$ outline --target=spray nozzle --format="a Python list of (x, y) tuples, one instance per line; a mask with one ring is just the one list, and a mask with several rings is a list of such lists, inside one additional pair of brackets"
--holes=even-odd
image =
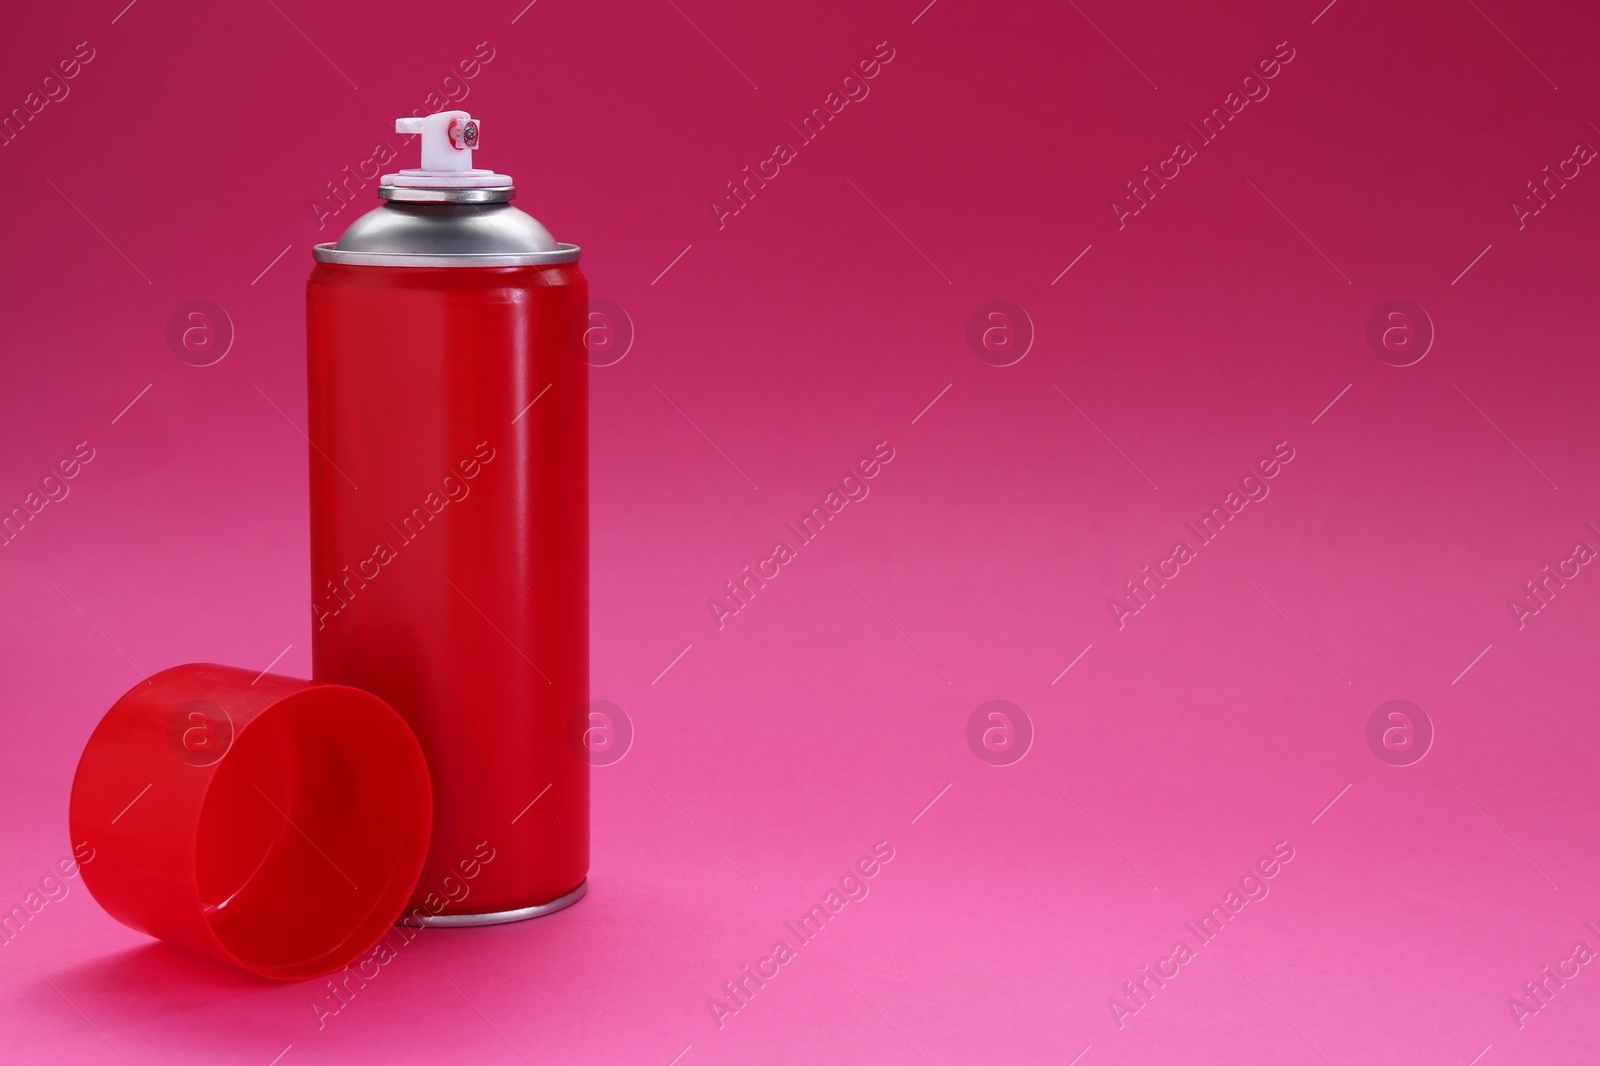
[(479, 142), (479, 124), (468, 112), (456, 110), (436, 113), (425, 117), (400, 118), (395, 121), (395, 132), (418, 135), (421, 141), (421, 167), (383, 176), (381, 185), (402, 188), (457, 188), (509, 186), (512, 180), (507, 176), (472, 167), (472, 154)]

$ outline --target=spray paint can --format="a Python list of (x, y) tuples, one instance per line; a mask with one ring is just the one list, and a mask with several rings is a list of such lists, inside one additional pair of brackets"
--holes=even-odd
[(413, 728), (429, 763), (435, 806), (430, 852), (404, 920), (425, 925), (493, 924), (550, 913), (582, 898), (588, 869), (589, 764), (565, 742), (570, 720), (588, 701), (587, 364), (571, 344), (572, 324), (587, 317), (587, 289), (576, 245), (557, 243), (537, 220), (511, 206), (512, 179), (471, 165), (480, 125), (461, 110), (396, 123), (421, 141), (422, 168), (382, 176), (379, 207), (354, 222), (337, 243), (318, 245), (307, 291), (313, 666), (316, 679), (364, 688), (392, 704)]

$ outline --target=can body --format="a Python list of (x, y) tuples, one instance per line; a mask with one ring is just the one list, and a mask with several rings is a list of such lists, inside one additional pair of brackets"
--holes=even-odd
[(435, 809), (429, 854), (408, 912), (418, 919), (521, 915), (582, 891), (588, 869), (588, 763), (567, 742), (569, 724), (588, 702), (587, 365), (569, 346), (569, 326), (587, 309), (587, 285), (576, 264), (431, 268), (318, 262), (307, 289), (313, 676), (371, 691), (395, 707), (418, 735), (432, 778)]

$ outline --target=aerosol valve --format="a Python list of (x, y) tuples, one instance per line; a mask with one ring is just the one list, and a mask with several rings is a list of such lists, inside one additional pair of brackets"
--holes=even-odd
[(381, 184), (416, 188), (439, 187), (443, 188), (511, 185), (509, 177), (473, 167), (472, 158), (479, 141), (479, 122), (466, 112), (457, 110), (436, 113), (425, 117), (398, 118), (395, 123), (396, 133), (419, 135), (421, 143), (421, 167), (383, 176)]

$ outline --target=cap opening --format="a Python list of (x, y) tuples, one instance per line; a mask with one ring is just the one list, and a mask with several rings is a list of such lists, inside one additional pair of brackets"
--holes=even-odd
[(369, 948), (398, 916), (420, 873), (431, 828), (431, 795), (421, 751), (402, 719), (378, 699), (342, 686), (315, 686), (290, 695), (266, 710), (239, 732), (206, 793), (196, 834), (196, 880), (200, 901), (216, 941), (238, 964), (261, 975), (282, 980), (303, 979), (338, 970)]

